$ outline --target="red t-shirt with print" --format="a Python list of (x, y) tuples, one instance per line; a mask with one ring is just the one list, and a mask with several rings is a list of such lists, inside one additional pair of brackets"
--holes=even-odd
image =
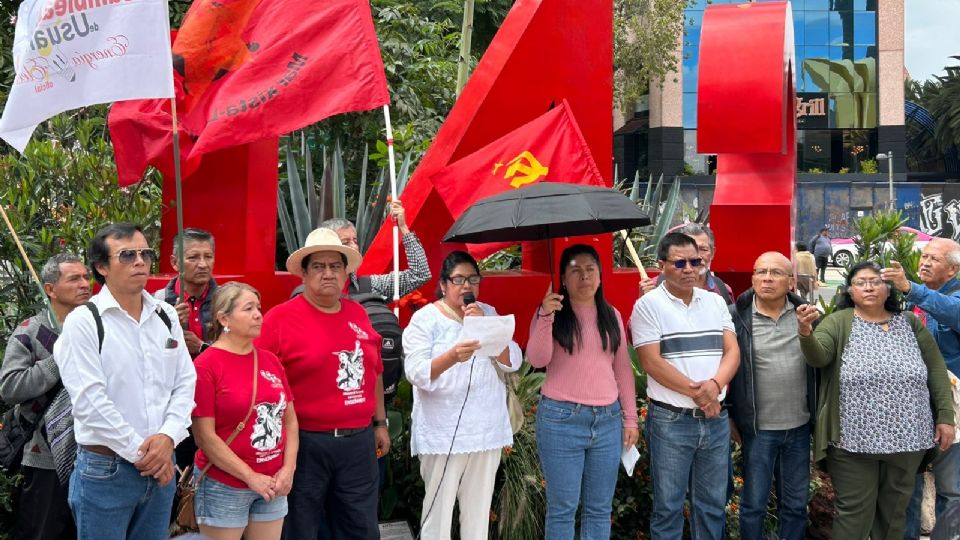
[(377, 377), (383, 370), (380, 354), (381, 337), (372, 327), (364, 307), (353, 301), (342, 298), (340, 311), (336, 313), (325, 313), (316, 308), (301, 295), (273, 308), (266, 314), (257, 346), (275, 353), (279, 358), (289, 378), (294, 393), (299, 396), (297, 404), (297, 416), (300, 428), (307, 431), (327, 431), (339, 428), (361, 428), (370, 425), (376, 409), (376, 389)]
[[(293, 401), (293, 395), (281, 363), (273, 353), (260, 349), (258, 353), (258, 375), (256, 405), (244, 428), (230, 444), (231, 450), (257, 473), (272, 476), (282, 467), (286, 435), (283, 428), (283, 417), (287, 404)], [(226, 440), (249, 411), (252, 397), (254, 354), (239, 355), (212, 346), (198, 356), (194, 363), (197, 374), (193, 417), (214, 417), (215, 431), (221, 439)], [(247, 488), (246, 483), (212, 465), (207, 474), (213, 479), (236, 488)], [(195, 455), (196, 470), (202, 470), (209, 462), (201, 449)]]

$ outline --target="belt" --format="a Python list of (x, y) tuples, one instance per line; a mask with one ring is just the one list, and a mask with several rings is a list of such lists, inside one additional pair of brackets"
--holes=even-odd
[(704, 411), (698, 408), (685, 408), (676, 406), (655, 400), (650, 400), (650, 403), (659, 407), (679, 414), (696, 418), (706, 418), (706, 415)]
[(336, 428), (332, 430), (319, 431), (318, 433), (329, 435), (331, 435), (336, 438), (349, 437), (366, 431), (370, 429), (370, 425), (358, 428)]
[(117, 457), (116, 453), (108, 447), (103, 445), (80, 445), (81, 448), (87, 451), (101, 455), (111, 457)]

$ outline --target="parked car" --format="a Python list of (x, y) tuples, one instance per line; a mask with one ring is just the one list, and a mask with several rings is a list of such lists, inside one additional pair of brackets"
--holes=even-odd
[[(840, 267), (846, 267), (855, 259), (858, 253), (854, 238), (836, 238), (831, 239), (832, 247), (832, 265)], [(898, 229), (902, 233), (911, 233), (915, 235), (915, 249), (920, 250), (934, 237), (915, 228), (905, 226)], [(891, 245), (887, 244), (887, 249), (890, 249)]]

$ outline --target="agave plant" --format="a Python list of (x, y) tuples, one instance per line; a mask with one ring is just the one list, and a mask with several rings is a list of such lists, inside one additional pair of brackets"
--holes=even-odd
[[(284, 240), (289, 252), (303, 245), (309, 233), (327, 219), (336, 218), (350, 219), (355, 225), (361, 251), (365, 251), (379, 230), (384, 221), (390, 189), (385, 170), (380, 170), (374, 183), (368, 183), (369, 162), (366, 150), (361, 164), (356, 210), (348, 214), (347, 187), (347, 176), (343, 158), (343, 151), (338, 140), (331, 153), (324, 147), (320, 147), (322, 172), (318, 183), (314, 173), (312, 152), (308, 146), (305, 131), (290, 135), (285, 145), (285, 154), (287, 197), (278, 197), (278, 216)], [(401, 193), (410, 176), (411, 160), (409, 154), (403, 161), (397, 175), (397, 194)], [(293, 151), (299, 141), (299, 153)]]
[[(860, 262), (868, 260), (873, 261), (883, 267), (888, 267), (891, 261), (898, 261), (904, 269), (907, 279), (913, 282), (919, 282), (918, 274), (920, 253), (916, 250), (914, 244), (916, 235), (899, 229), (907, 222), (900, 210), (879, 210), (871, 214), (863, 216), (853, 222), (854, 244), (858, 253), (841, 273), (845, 276), (849, 268)], [(832, 313), (835, 309), (838, 298), (836, 294), (828, 304), (820, 297), (821, 310), (827, 314)]]
[[(673, 224), (680, 206), (680, 179), (675, 177), (664, 200), (661, 202), (664, 186), (664, 178), (661, 173), (655, 185), (651, 174), (649, 177), (643, 199), (639, 198), (640, 178), (637, 172), (630, 188), (629, 197), (650, 217), (652, 225), (636, 229), (631, 232), (631, 239), (644, 267), (655, 266), (655, 250), (660, 241)], [(614, 245), (618, 266), (633, 266), (626, 254), (625, 243), (618, 234), (614, 239)], [(616, 188), (624, 192), (626, 188), (624, 181), (617, 184)]]

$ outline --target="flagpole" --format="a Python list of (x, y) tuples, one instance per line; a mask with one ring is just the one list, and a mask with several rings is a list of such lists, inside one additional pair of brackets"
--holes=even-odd
[(630, 237), (629, 236), (626, 230), (621, 230), (620, 234), (624, 241), (631, 258), (638, 270), (642, 279), (648, 279), (648, 276), (641, 262)]
[(3, 204), (0, 204), (0, 214), (9, 230), (20, 253), (31, 275), (33, 280), (40, 292), (45, 305), (52, 315), (51, 321), (59, 331), (60, 323), (53, 309), (51, 302), (44, 289), (42, 283), (35, 270), (5, 210)]
[(175, 238), (176, 246), (175, 246), (178, 256), (178, 304), (183, 302), (184, 294), (183, 274), (184, 268), (184, 230), (182, 200), (183, 202), (182, 190), (180, 152), (176, 96), (170, 98), (172, 119), (174, 164), (175, 178), (176, 211), (178, 235)]
[[(391, 192), (391, 202), (397, 202), (396, 172), (393, 136), (389, 104), (385, 104), (383, 108), (385, 120), (387, 145), (388, 151), (389, 173)], [(393, 298), (394, 302), (398, 301), (400, 297), (399, 283), (400, 279), (399, 260), (399, 231), (397, 222), (394, 218), (392, 231), (393, 251)], [(394, 314), (399, 317), (399, 305), (395, 303), (394, 310)]]

